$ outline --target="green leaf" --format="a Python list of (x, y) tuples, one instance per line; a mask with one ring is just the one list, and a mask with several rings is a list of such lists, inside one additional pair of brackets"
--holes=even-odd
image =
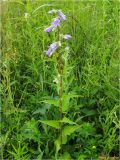
[(95, 127), (94, 129), (93, 124), (86, 122), (87, 123), (83, 123), (81, 128), (78, 129), (80, 130), (78, 130), (80, 135), (86, 138), (90, 135), (94, 135), (95, 133)]
[(81, 127), (82, 126), (77, 125), (75, 126), (65, 126), (62, 132), (62, 135), (67, 136), (65, 135), (70, 135), (71, 134)]
[(54, 145), (55, 143), (56, 151), (56, 156), (58, 152), (61, 148), (61, 140), (60, 142), (59, 137), (56, 141), (55, 139)]
[(70, 98), (74, 98), (79, 97), (79, 95), (71, 94), (64, 94), (63, 97), (63, 109), (62, 107), (63, 112), (66, 112), (68, 110), (69, 106), (69, 102)]
[(78, 158), (78, 160), (84, 160), (86, 157), (86, 155), (80, 155)]
[(59, 107), (59, 100), (45, 100), (41, 102), (45, 103)]
[(56, 139), (54, 143), (56, 147), (56, 155), (61, 148), (61, 144), (66, 144), (67, 140), (67, 136), (63, 135), (62, 136), (62, 142), (61, 140), (61, 136), (60, 134), (57, 140)]
[(21, 129), (21, 133), (25, 139), (32, 139), (37, 142), (39, 142), (41, 133), (40, 132), (37, 127), (37, 123), (34, 119), (30, 119), (32, 120), (26, 122)]
[(40, 114), (45, 114), (46, 110), (46, 109), (42, 107), (42, 108), (37, 109), (34, 113), (33, 111), (33, 114), (37, 114), (42, 113)]
[(39, 113), (44, 115), (49, 108), (50, 110), (50, 105), (45, 104), (47, 105), (44, 106), (39, 108), (34, 112), (32, 113), (35, 114), (39, 114)]
[(72, 124), (77, 124), (66, 117), (64, 117), (60, 122)]
[(1, 135), (0, 142), (0, 147), (6, 144), (8, 140), (9, 132), (11, 131), (7, 131), (4, 135)]
[[(77, 125), (76, 126), (65, 126), (64, 129), (62, 130), (62, 139), (61, 139), (61, 133), (56, 141), (54, 143), (56, 148), (56, 155), (61, 148), (61, 144), (66, 144), (67, 143), (67, 136), (73, 133), (73, 132), (75, 132), (76, 130), (79, 129), (81, 126)], [(61, 141), (62, 140), (62, 141)]]
[(7, 116), (11, 114), (15, 114), (16, 112), (21, 113), (26, 113), (27, 111), (28, 110), (24, 110), (20, 108), (11, 107), (13, 108), (7, 109), (6, 109), (4, 114)]
[(96, 110), (90, 109), (92, 110), (90, 110), (86, 108), (85, 108), (81, 110), (83, 111), (82, 112), (87, 116), (91, 116), (96, 114)]
[(64, 154), (60, 156), (61, 157), (57, 159), (59, 160), (71, 160), (71, 157), (69, 153), (68, 152), (64, 152), (66, 153), (62, 153)]
[(41, 123), (48, 125), (57, 129), (61, 128), (60, 127), (59, 121), (55, 120), (43, 120), (45, 121), (39, 120)]

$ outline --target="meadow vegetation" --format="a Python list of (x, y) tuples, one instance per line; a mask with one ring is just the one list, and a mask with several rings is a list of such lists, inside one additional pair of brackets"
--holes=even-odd
[[(118, 149), (119, 111), (119, 50), (118, 36), (119, 26), (119, 5), (117, 0), (56, 0), (10, 0), (1, 2), (2, 15), (1, 22), (1, 44), (2, 48), (1, 65), (1, 138), (0, 142), (1, 152), (1, 160), (5, 159), (26, 160), (35, 159), (39, 160), (46, 159), (50, 159), (54, 160), (59, 159), (65, 160), (72, 159), (80, 160), (89, 159), (93, 159), (97, 160), (99, 156), (106, 156), (109, 160), (108, 156), (114, 156), (118, 157)], [(58, 109), (59, 103), (59, 93), (58, 95), (59, 86), (54, 81), (57, 77), (56, 65), (53, 57), (47, 57), (44, 52), (47, 48), (56, 38), (56, 31), (48, 34), (43, 31), (51, 22), (53, 16), (47, 13), (50, 9), (61, 9), (67, 18), (66, 22), (61, 24), (63, 33), (69, 33), (72, 37), (71, 41), (65, 43), (70, 46), (70, 50), (65, 59), (65, 64), (63, 78), (63, 109), (64, 115), (63, 119), (59, 120), (60, 114)], [(63, 133), (63, 141), (60, 142), (59, 132)], [(63, 123), (62, 131), (59, 124)]]

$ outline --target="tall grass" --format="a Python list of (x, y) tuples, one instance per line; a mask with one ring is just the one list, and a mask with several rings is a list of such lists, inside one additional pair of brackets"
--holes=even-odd
[(39, 123), (39, 120), (46, 120), (58, 119), (59, 114), (54, 104), (46, 103), (42, 103), (48, 100), (57, 100), (58, 96), (56, 86), (53, 81), (56, 77), (56, 71), (54, 61), (53, 59), (47, 57), (44, 53), (50, 43), (55, 40), (55, 33), (48, 35), (42, 30), (50, 23), (52, 16), (47, 14), (48, 11), (52, 9), (61, 9), (67, 15), (67, 22), (63, 26), (62, 30), (66, 33), (70, 33), (73, 37), (71, 42), (67, 43), (70, 47), (70, 51), (66, 68), (65, 77), (65, 88), (66, 94), (69, 93), (79, 95), (79, 97), (70, 99), (68, 103), (69, 109), (65, 116), (80, 125), (82, 124), (82, 127), (68, 137), (67, 143), (63, 145), (63, 149), (64, 153), (59, 153), (59, 158), (66, 159), (77, 159), (81, 160), (87, 158), (96, 158), (101, 155), (112, 156), (118, 156), (118, 131), (119, 89), (118, 85), (119, 71), (119, 61), (118, 54), (119, 50), (118, 37), (119, 26), (118, 22), (119, 16), (119, 1), (99, 0), (90, 1), (76, 0), (39, 0), (35, 1), (29, 0), (13, 0), (9, 1), (1, 2), (2, 7), (1, 30), (2, 59), (1, 66), (1, 114), (2, 118), (1, 125), (1, 146), (2, 152), (1, 159), (55, 159), (55, 148), (54, 143), (57, 137), (59, 131), (44, 124)]

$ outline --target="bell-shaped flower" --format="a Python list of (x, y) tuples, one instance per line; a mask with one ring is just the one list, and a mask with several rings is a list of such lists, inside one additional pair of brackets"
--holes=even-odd
[(61, 21), (62, 20), (66, 20), (66, 17), (61, 10), (58, 10), (58, 15)]
[(52, 32), (53, 29), (60, 25), (60, 19), (58, 18), (54, 18), (51, 24), (51, 26), (50, 26), (44, 30), (44, 31), (48, 33), (51, 32)]
[(43, 31), (50, 33), (48, 32), (51, 32), (54, 27), (52, 25), (50, 26)]
[(58, 47), (58, 42), (56, 42), (52, 43), (49, 47), (48, 52), (47, 50), (46, 55), (49, 55), (47, 56), (51, 57), (51, 55), (55, 52)]
[(60, 25), (60, 19), (58, 18), (54, 18), (51, 24), (53, 24), (51, 25), (55, 28)]

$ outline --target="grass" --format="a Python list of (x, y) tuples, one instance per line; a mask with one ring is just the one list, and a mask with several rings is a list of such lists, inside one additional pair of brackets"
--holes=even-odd
[[(35, 1), (25, 0), (2, 1), (1, 24), (1, 43), (2, 47), (1, 66), (1, 121), (1, 159), (26, 159), (78, 159), (80, 160), (88, 158), (98, 159), (99, 156), (114, 156), (118, 157), (118, 134), (119, 122), (118, 118), (119, 104), (119, 58), (118, 54), (119, 50), (118, 36), (119, 28), (119, 3), (117, 0), (113, 1), (105, 0), (91, 0), (87, 1), (79, 0), (39, 0)], [(71, 94), (72, 98), (64, 99), (64, 103), (69, 108), (64, 114), (67, 118), (82, 126), (73, 132), (75, 126), (67, 130), (67, 138), (61, 148), (56, 158), (56, 154), (55, 143), (60, 131), (56, 129), (56, 121), (51, 127), (40, 121), (47, 120), (58, 120), (59, 114), (56, 105), (58, 97), (58, 87), (53, 82), (57, 75), (56, 67), (54, 62), (54, 58), (49, 58), (45, 56), (44, 52), (49, 44), (56, 39), (55, 31), (49, 35), (44, 32), (44, 28), (50, 25), (52, 17), (46, 13), (53, 8), (62, 10), (67, 15), (67, 21), (62, 24), (62, 32), (67, 33), (72, 35), (72, 40), (68, 44), (70, 47), (70, 52), (67, 58), (67, 62), (64, 75), (64, 92), (67, 95)], [(76, 94), (79, 97), (73, 98)], [(68, 124), (72, 123), (69, 120)]]

